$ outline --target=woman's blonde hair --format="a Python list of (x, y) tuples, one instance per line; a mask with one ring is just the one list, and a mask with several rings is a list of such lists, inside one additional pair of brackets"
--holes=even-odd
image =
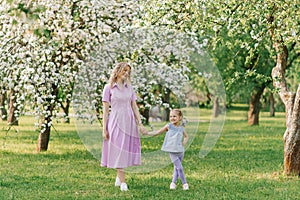
[[(124, 62), (119, 62), (121, 63), (117, 63), (112, 71), (109, 81), (110, 87), (112, 88), (115, 82), (116, 84), (118, 77), (118, 76), (123, 70), (124, 68), (128, 66), (131, 70), (131, 66), (128, 63)], [(130, 76), (130, 72), (129, 75), (127, 79), (127, 80), (124, 81), (128, 84), (131, 84)]]

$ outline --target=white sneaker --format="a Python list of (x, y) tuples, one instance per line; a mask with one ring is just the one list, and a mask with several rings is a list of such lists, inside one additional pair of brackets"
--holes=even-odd
[(128, 188), (126, 183), (121, 183), (120, 187), (121, 191), (128, 191)]
[(121, 184), (119, 177), (117, 175), (115, 182), (115, 186), (120, 186)]
[(183, 184), (183, 190), (189, 190), (189, 187), (187, 183), (185, 184)]
[(173, 182), (171, 182), (170, 187), (171, 191), (172, 190), (176, 189), (176, 184)]

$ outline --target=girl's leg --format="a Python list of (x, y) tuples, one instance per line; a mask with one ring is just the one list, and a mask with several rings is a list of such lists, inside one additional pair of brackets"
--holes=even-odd
[(176, 183), (179, 175), (178, 172), (177, 168), (176, 168), (174, 164), (173, 176), (172, 181), (174, 183)]
[(173, 181), (175, 184), (178, 178), (178, 176), (179, 176), (182, 182), (182, 184), (185, 184), (186, 183), (186, 179), (185, 177), (183, 168), (182, 163), (184, 153), (181, 154), (177, 156), (176, 154), (176, 159), (174, 154), (170, 154), (172, 160), (174, 165), (174, 170), (172, 183)]
[(179, 176), (178, 171), (174, 163), (174, 161), (178, 159), (178, 155), (174, 153), (171, 153), (169, 154), (172, 162), (173, 162), (174, 166), (173, 175), (172, 182), (175, 183), (177, 182), (178, 176)]

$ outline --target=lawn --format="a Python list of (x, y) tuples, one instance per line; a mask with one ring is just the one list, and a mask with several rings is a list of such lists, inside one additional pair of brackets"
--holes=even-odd
[[(298, 177), (287, 177), (282, 174), (283, 168), (283, 143), (282, 139), (285, 128), (285, 113), (276, 113), (276, 117), (269, 117), (267, 112), (261, 112), (260, 117), (260, 125), (248, 127), (246, 119), (247, 111), (234, 109), (227, 110), (226, 119), (221, 135), (211, 152), (204, 158), (199, 158), (199, 152), (210, 123), (210, 110), (204, 110), (200, 112), (203, 116), (203, 120), (198, 124), (188, 123), (186, 129), (191, 132), (192, 140), (186, 151), (183, 163), (186, 177), (190, 187), (189, 191), (183, 191), (179, 179), (178, 188), (174, 191), (170, 191), (169, 186), (172, 174), (173, 166), (169, 164), (149, 172), (127, 173), (128, 192), (122, 192), (114, 186), (115, 170), (100, 167), (99, 162), (85, 147), (77, 133), (74, 122), (67, 124), (55, 122), (52, 131), (48, 152), (37, 153), (36, 149), (38, 134), (33, 127), (34, 121), (32, 117), (25, 116), (20, 119), (20, 126), (12, 128), (7, 132), (7, 126), (5, 122), (1, 122), (0, 143), (0, 163), (1, 167), (0, 180), (0, 199), (7, 200), (18, 199), (94, 199), (153, 199), (157, 200), (180, 199), (289, 199), (298, 199), (300, 195), (300, 185)], [(142, 143), (143, 153), (146, 153), (159, 150), (163, 136), (152, 138), (142, 137)], [(154, 126), (159, 126), (164, 123), (158, 123)]]

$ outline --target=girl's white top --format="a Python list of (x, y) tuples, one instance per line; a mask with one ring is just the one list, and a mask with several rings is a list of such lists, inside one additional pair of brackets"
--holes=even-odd
[(161, 150), (167, 152), (184, 152), (184, 148), (182, 144), (182, 139), (183, 137), (184, 127), (182, 126), (175, 127), (172, 123), (169, 123), (169, 129), (166, 134), (164, 140)]

